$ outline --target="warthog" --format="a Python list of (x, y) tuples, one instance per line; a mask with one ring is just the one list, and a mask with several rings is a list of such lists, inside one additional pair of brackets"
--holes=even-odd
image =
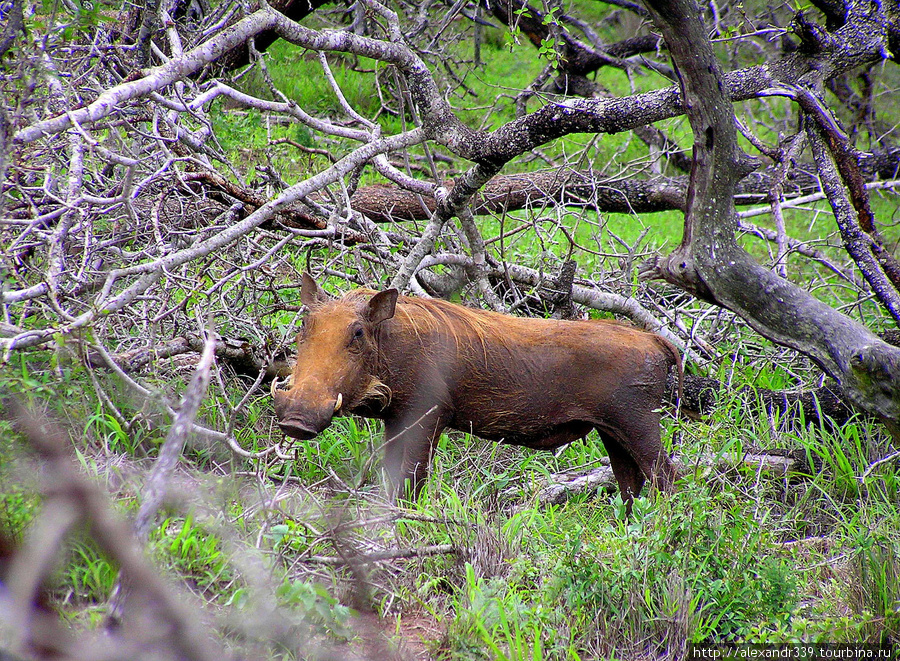
[(647, 478), (669, 491), (676, 473), (660, 441), (660, 412), (668, 370), (675, 365), (681, 378), (680, 354), (662, 337), (617, 322), (604, 320), (574, 321), (521, 318), (463, 307), (449, 302), (399, 296), (395, 289), (378, 292), (360, 288), (332, 301), (307, 273), (303, 276), (301, 299), (309, 310), (297, 340), (297, 360), (287, 389), (272, 388), (279, 428), (290, 437), (309, 440), (329, 426), (335, 414), (346, 413), (385, 420), (385, 465), (396, 496), (417, 497), (428, 475), (434, 449), (441, 433), (447, 426), (485, 439), (550, 451), (597, 430), (609, 454), (611, 466), (626, 503), (638, 494)]

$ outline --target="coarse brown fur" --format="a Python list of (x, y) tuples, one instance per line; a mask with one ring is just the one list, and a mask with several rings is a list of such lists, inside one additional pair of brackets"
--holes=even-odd
[(337, 300), (329, 300), (308, 275), (304, 275), (302, 300), (311, 309), (298, 338), (298, 354), (290, 389), (273, 392), (280, 429), (290, 436), (310, 439), (329, 425), (334, 414), (347, 412), (385, 420), (385, 464), (397, 492), (408, 479), (409, 496), (416, 497), (428, 474), (435, 445), (442, 430), (449, 427), (487, 439), (548, 451), (583, 437), (596, 428), (605, 446), (624, 499), (629, 503), (649, 478), (665, 491), (671, 488), (676, 473), (660, 442), (660, 413), (668, 370), (674, 366), (681, 373), (679, 353), (662, 337), (611, 320), (571, 321), (522, 318), (463, 307), (445, 301), (398, 297), (397, 291), (354, 290)]

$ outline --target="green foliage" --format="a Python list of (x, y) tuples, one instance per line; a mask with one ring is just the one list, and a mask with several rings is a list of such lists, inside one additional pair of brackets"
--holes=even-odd
[(165, 520), (157, 527), (151, 536), (149, 546), (163, 564), (176, 573), (193, 588), (204, 594), (212, 600), (226, 601), (235, 586), (231, 585), (234, 575), (227, 556), (223, 553), (221, 540), (215, 535), (204, 530), (196, 524), (192, 516), (172, 517)]
[(659, 647), (648, 651), (658, 653), (687, 642), (738, 640), (758, 621), (787, 619), (793, 604), (794, 584), (784, 563), (766, 553), (771, 538), (764, 521), (755, 519), (746, 500), (742, 502), (729, 493), (711, 494), (701, 487), (686, 484), (673, 500), (637, 500), (630, 520), (619, 518), (596, 538), (594, 531), (579, 531), (572, 536), (555, 570), (557, 591), (571, 611), (576, 628), (600, 645), (651, 640)]
[(361, 485), (372, 477), (372, 470), (377, 466), (377, 453), (379, 425), (373, 421), (350, 417), (337, 418), (331, 426), (315, 438), (307, 441), (293, 441), (286, 447), (295, 458), (289, 466), (280, 466), (276, 468), (278, 474), (286, 472), (306, 481), (314, 483), (331, 477), (333, 471), (340, 479), (351, 485)]
[(850, 579), (846, 596), (850, 606), (864, 624), (861, 629), (864, 639), (879, 642), (888, 642), (900, 636), (900, 530), (896, 527), (896, 513), (891, 520), (872, 521), (869, 516), (861, 513), (847, 522), (844, 527), (847, 545), (847, 551), (850, 555), (849, 569)]
[(86, 604), (101, 604), (109, 597), (117, 576), (118, 571), (100, 551), (95, 542), (87, 537), (74, 541), (58, 574), (55, 590), (60, 594), (61, 602), (68, 606), (82, 606)]
[(754, 519), (749, 506), (728, 493), (712, 494), (702, 487), (689, 487), (671, 500), (637, 499), (631, 520), (625, 520), (620, 499), (617, 518), (609, 519), (610, 509), (576, 507), (576, 512), (548, 510), (542, 515), (532, 511), (517, 514), (518, 524), (504, 528), (506, 535), (525, 527), (528, 551), (511, 560), (509, 575), (504, 578), (477, 578), (470, 564), (466, 566), (465, 583), (448, 632), (453, 658), (558, 659), (656, 655), (674, 653), (688, 642), (742, 640), (762, 621), (773, 627), (789, 625), (797, 597), (796, 580), (789, 564), (774, 551), (767, 521)]
[[(4, 465), (0, 462), (0, 481), (7, 485), (0, 494), (0, 536), (8, 540), (21, 543), (25, 531), (32, 521), (40, 506), (40, 498), (32, 492), (17, 484), (6, 473)], [(0, 429), (0, 437), (5, 430)]]
[(354, 613), (350, 608), (342, 604), (330, 593), (328, 588), (318, 583), (298, 581), (287, 581), (280, 586), (276, 595), (282, 605), (292, 610), (298, 619), (313, 627), (313, 631), (340, 640), (348, 640), (354, 636), (354, 632), (349, 623)]
[(458, 615), (451, 634), (454, 658), (465, 659), (539, 660), (545, 658), (545, 646), (552, 648), (557, 647), (556, 613), (540, 604), (532, 603), (528, 592), (520, 593), (502, 579), (483, 580), (476, 578), (472, 565), (467, 563), (465, 567), (465, 601), (457, 611)]
[(131, 430), (126, 430), (114, 415), (104, 412), (102, 405), (98, 405), (96, 411), (88, 420), (85, 430), (85, 435), (94, 435), (102, 441), (105, 453), (120, 453), (135, 457), (141, 445), (141, 435), (139, 429)]

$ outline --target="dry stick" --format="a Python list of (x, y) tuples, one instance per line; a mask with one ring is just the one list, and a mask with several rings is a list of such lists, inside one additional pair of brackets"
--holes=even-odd
[(884, 464), (900, 458), (900, 451), (896, 451), (874, 462), (866, 469), (862, 475), (857, 478), (862, 483), (875, 469)]
[[(49, 302), (56, 312), (64, 319), (71, 321), (73, 317), (61, 308), (58, 299), (61, 278), (65, 275), (71, 275), (71, 269), (67, 268), (67, 244), (69, 240), (68, 234), (83, 211), (72, 203), (79, 198), (83, 188), (85, 145), (78, 131), (70, 130), (67, 136), (69, 155), (69, 170), (65, 202), (69, 210), (64, 214), (52, 236), (48, 252), (49, 267), (46, 274), (49, 287)], [(63, 111), (68, 103), (58, 76), (53, 62), (45, 52), (42, 56), (42, 62), (48, 71), (47, 80), (50, 92), (51, 104), (56, 111)]]
[(368, 563), (400, 559), (416, 558), (437, 555), (458, 553), (458, 549), (454, 545), (447, 544), (382, 551), (365, 554), (360, 554), (345, 558), (340, 556), (313, 556), (302, 558), (302, 562), (329, 565), (343, 565), (351, 563)]
[[(168, 636), (164, 642), (171, 645), (178, 658), (188, 661), (220, 661), (226, 657), (222, 649), (200, 629), (198, 616), (189, 610), (148, 564), (128, 525), (118, 517), (101, 491), (83, 476), (71, 458), (68, 441), (56, 431), (48, 431), (45, 423), (20, 413), (17, 423), (24, 433), (28, 441), (46, 463), (47, 476), (45, 489), (48, 495), (48, 502), (67, 503), (87, 522), (93, 539), (104, 553), (119, 566), (120, 570), (148, 604), (153, 604), (157, 622)], [(12, 585), (23, 580), (15, 569), (30, 561), (27, 555), (13, 562), (13, 572), (7, 578)], [(31, 605), (22, 603), (16, 605), (23, 610), (30, 609)], [(118, 658), (129, 658), (135, 655), (124, 653)], [(124, 646), (127, 642), (112, 640)]]
[[(787, 237), (787, 246), (793, 251), (819, 262), (835, 274), (859, 288), (864, 288), (868, 285), (850, 268), (843, 268), (835, 265), (820, 251), (796, 239)], [(744, 219), (760, 215), (766, 215), (771, 213), (771, 207), (764, 206), (753, 208), (738, 212), (738, 227), (740, 231), (754, 234), (769, 241), (777, 242), (777, 234), (772, 230), (748, 223)], [(780, 203), (781, 209), (794, 208), (800, 208), (804, 205), (827, 198), (822, 191), (786, 200)], [(892, 179), (891, 180), (870, 182), (865, 184), (865, 190), (874, 190), (893, 189), (900, 186), (900, 180)]]
[[(410, 88), (430, 137), (463, 157), (479, 162), (507, 161), (555, 138), (573, 132), (622, 131), (683, 113), (684, 106), (674, 87), (618, 99), (578, 99), (548, 105), (491, 133), (477, 132), (467, 128), (455, 115), (423, 61), (404, 45), (400, 37), (390, 43), (341, 31), (315, 31), (299, 25), (273, 9), (265, 8), (240, 21), (217, 37), (186, 53), (184, 57), (152, 70), (144, 78), (118, 86), (104, 93), (91, 105), (68, 113), (82, 125), (107, 116), (123, 103), (165, 87), (179, 77), (190, 75), (218, 57), (227, 49), (236, 48), (251, 36), (265, 30), (276, 30), (281, 37), (296, 45), (311, 49), (351, 52), (396, 66), (411, 82)], [(722, 83), (735, 101), (755, 97), (772, 86), (773, 80), (794, 62), (790, 57), (778, 62), (724, 74)], [(18, 143), (29, 142), (62, 131), (71, 125), (67, 114), (33, 124), (18, 132), (13, 140)], [(882, 53), (864, 49), (853, 53), (840, 65), (846, 67), (883, 59)], [(392, 34), (401, 34), (393, 15), (389, 26)], [(369, 3), (377, 12), (384, 10), (376, 3)], [(547, 131), (548, 120), (554, 123)]]
[[(342, 126), (311, 116), (293, 102), (290, 101), (279, 92), (282, 102), (261, 99), (239, 91), (223, 83), (219, 82), (213, 87), (198, 96), (188, 104), (174, 105), (169, 102), (169, 107), (184, 112), (188, 112), (200, 108), (209, 103), (219, 96), (225, 96), (239, 105), (274, 114), (285, 114), (316, 131), (326, 134), (358, 141), (366, 141), (372, 136), (366, 131)], [(318, 151), (304, 148), (311, 153), (322, 153), (329, 156), (329, 160), (336, 161), (325, 150)], [(168, 102), (160, 97), (159, 103)]]
[(770, 190), (770, 201), (777, 232), (776, 237), (777, 252), (776, 263), (777, 272), (783, 277), (787, 277), (787, 267), (786, 258), (788, 251), (787, 241), (788, 241), (782, 209), (782, 202), (784, 183), (792, 162), (803, 145), (803, 133), (798, 133), (793, 137), (787, 150), (780, 150), (781, 161), (776, 170), (775, 177)]
[(185, 444), (191, 432), (199, 406), (206, 392), (210, 378), (210, 372), (215, 356), (216, 341), (214, 333), (208, 331), (199, 363), (184, 396), (181, 406), (170, 428), (165, 441), (144, 486), (144, 497), (134, 524), (136, 534), (139, 541), (146, 542), (156, 513), (164, 501), (169, 481), (179, 461)]
[[(165, 500), (168, 484), (182, 454), (184, 446), (191, 431), (200, 404), (207, 390), (216, 347), (215, 334), (208, 331), (202, 354), (193, 377), (186, 390), (180, 410), (176, 414), (163, 445), (146, 481), (141, 505), (134, 523), (134, 533), (140, 545), (146, 543), (157, 513)], [(130, 588), (120, 574), (111, 596), (108, 617), (113, 621), (121, 620)]]
[[(580, 475), (555, 474), (551, 476), (548, 484), (539, 491), (537, 498), (540, 504), (559, 504), (566, 501), (573, 495), (591, 492), (601, 489), (614, 490), (618, 486), (610, 466), (602, 466)], [(746, 454), (741, 461), (743, 465), (755, 467), (759, 471), (764, 469), (773, 471), (781, 475), (785, 475), (796, 468), (797, 461), (790, 457), (761, 454)], [(715, 456), (707, 456), (686, 465), (680, 457), (673, 457), (673, 462), (679, 470), (692, 469), (699, 465), (722, 471), (735, 469), (739, 467), (732, 461)], [(515, 488), (506, 489), (506, 494), (514, 494)]]
[[(142, 397), (149, 399), (160, 399), (162, 405), (168, 414), (174, 418), (177, 414), (165, 398), (159, 398), (156, 393), (145, 388), (127, 374), (117, 363), (102, 344), (90, 345), (90, 348), (98, 354), (107, 367), (113, 371), (126, 385)], [(214, 440), (227, 443), (233, 452), (243, 457), (250, 458), (259, 458), (271, 453), (274, 446), (258, 453), (248, 452), (239, 447), (232, 435), (227, 434), (193, 423), (192, 430)]]
[(527, 103), (529, 99), (537, 94), (538, 92), (556, 71), (556, 69), (552, 64), (548, 64), (528, 86), (516, 95), (515, 100), (515, 109), (517, 118), (524, 117), (527, 113)]
[[(434, 197), (438, 186), (430, 182), (415, 178), (398, 169), (390, 163), (385, 155), (382, 154), (377, 156), (373, 160), (373, 165), (378, 172), (405, 190), (412, 191), (421, 196), (428, 197)], [(427, 147), (427, 143), (423, 143), (423, 147)]]
[(836, 168), (833, 156), (827, 148), (823, 129), (809, 121), (807, 133), (815, 162), (821, 176), (822, 186), (832, 207), (846, 250), (856, 263), (864, 277), (884, 307), (896, 320), (900, 322), (900, 298), (871, 252), (872, 239), (862, 231), (856, 221), (851, 202), (848, 197), (847, 190)]
[[(836, 275), (857, 287), (863, 289), (867, 286), (865, 282), (857, 276), (853, 270), (835, 265), (820, 251), (805, 243), (791, 237), (786, 237), (786, 244), (789, 249), (810, 259), (817, 261)], [(777, 243), (778, 235), (776, 231), (743, 221), (739, 212), (738, 217), (738, 230), (744, 233), (752, 234), (764, 240)], [(783, 203), (778, 203), (781, 210), (790, 206)], [(771, 208), (761, 209), (761, 213), (771, 213)], [(817, 199), (824, 199), (823, 195)]]
[(445, 223), (451, 218), (459, 215), (475, 194), (499, 171), (502, 166), (494, 165), (476, 164), (460, 178), (446, 197), (440, 196), (437, 208), (419, 240), (404, 260), (391, 282), (389, 287), (403, 290), (408, 286), (420, 263), (432, 249)]
[(474, 278), (485, 300), (494, 311), (505, 311), (505, 306), (491, 286), (488, 280), (484, 241), (482, 236), (475, 222), (474, 216), (470, 207), (466, 207), (459, 213), (459, 218), (471, 251), (474, 264)]
[(347, 101), (339, 85), (334, 77), (326, 56), (325, 52), (320, 50), (318, 53), (320, 63), (322, 67), (327, 81), (338, 99), (341, 106), (348, 115), (373, 132), (380, 129), (372, 122), (358, 113)]
[(811, 91), (800, 87), (786, 90), (800, 105), (807, 119), (806, 131), (821, 180), (821, 186), (831, 205), (847, 251), (853, 259), (883, 306), (896, 320), (900, 322), (900, 265), (885, 249), (874, 225), (874, 218), (860, 171), (858, 159), (836, 121)]
[[(618, 487), (611, 468), (605, 465), (581, 474), (572, 476), (565, 473), (551, 475), (548, 484), (540, 490), (537, 497), (541, 504), (560, 504), (574, 495), (603, 489), (612, 491)], [(756, 467), (757, 474), (766, 470), (785, 476), (798, 469), (798, 461), (791, 457), (767, 454), (747, 454), (742, 457), (741, 464), (748, 467)], [(735, 465), (733, 461), (717, 456), (705, 456), (686, 465), (680, 457), (673, 457), (673, 461), (680, 470), (693, 469), (698, 465), (721, 471), (737, 469), (740, 465)], [(874, 462), (856, 479), (862, 483), (880, 466), (900, 458), (900, 451), (896, 451)], [(514, 494), (515, 488), (508, 488), (505, 494)], [(608, 459), (603, 462), (608, 464)]]
[[(23, 144), (63, 131), (76, 123), (88, 125), (106, 117), (128, 102), (153, 93), (191, 74), (220, 57), (222, 53), (236, 48), (258, 33), (273, 29), (290, 42), (314, 50), (353, 51), (363, 55), (388, 62), (422, 78), (433, 96), (431, 100), (439, 114), (452, 114), (440, 95), (423, 62), (397, 38), (393, 44), (340, 31), (327, 31), (319, 32), (301, 26), (273, 9), (266, 7), (239, 21), (215, 37), (177, 58), (150, 70), (141, 79), (126, 82), (105, 91), (90, 105), (38, 122), (19, 131), (13, 137), (14, 144)], [(283, 97), (285, 107), (292, 114), (303, 113), (301, 121), (317, 128), (325, 124), (329, 126), (326, 132), (335, 133), (340, 130), (332, 124), (313, 119)], [(391, 16), (391, 33), (399, 35), (400, 31), (396, 16), (376, 3), (369, 4), (379, 12)], [(355, 134), (354, 139), (366, 141), (373, 138), (368, 132), (343, 129), (344, 135)], [(223, 91), (219, 86), (210, 96), (202, 95), (204, 102)]]
[(86, 125), (104, 118), (123, 106), (129, 101), (163, 88), (179, 79), (192, 74), (219, 57), (222, 53), (240, 46), (251, 36), (264, 30), (276, 27), (280, 21), (274, 12), (262, 10), (255, 13), (225, 30), (217, 37), (186, 53), (184, 57), (172, 60), (163, 65), (149, 70), (146, 75), (136, 80), (126, 82), (105, 91), (92, 103), (87, 106), (62, 113), (49, 119), (37, 122), (17, 132), (13, 138), (14, 144), (26, 144), (46, 136), (56, 134), (69, 128), (75, 123)]

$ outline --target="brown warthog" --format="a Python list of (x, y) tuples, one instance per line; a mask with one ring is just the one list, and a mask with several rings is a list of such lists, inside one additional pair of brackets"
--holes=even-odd
[(442, 430), (448, 427), (491, 440), (550, 451), (598, 429), (623, 496), (628, 504), (648, 477), (665, 490), (671, 489), (675, 471), (660, 442), (660, 409), (669, 368), (676, 366), (681, 377), (681, 360), (675, 348), (659, 336), (613, 321), (567, 321), (521, 318), (471, 309), (443, 301), (402, 297), (395, 291), (355, 290), (334, 301), (324, 294), (308, 274), (303, 275), (301, 299), (309, 309), (298, 338), (298, 353), (289, 390), (272, 389), (280, 429), (290, 437), (309, 440), (327, 427), (335, 414), (346, 412), (385, 420), (385, 465), (396, 494), (407, 479), (408, 496), (416, 498), (427, 477), (433, 452)]

